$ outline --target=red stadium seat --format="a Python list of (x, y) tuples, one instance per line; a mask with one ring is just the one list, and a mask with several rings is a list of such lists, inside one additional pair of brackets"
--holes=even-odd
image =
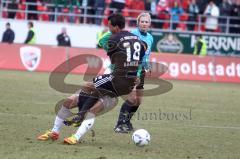
[(122, 15), (125, 17), (129, 17), (130, 12), (129, 14), (128, 9), (126, 6), (122, 11)]
[(39, 14), (38, 15), (38, 19), (44, 21), (49, 21), (49, 15), (45, 13), (42, 14), (41, 12), (48, 12), (48, 10), (47, 6), (43, 5), (41, 3), (37, 6), (37, 10), (41, 13)]
[(21, 3), (19, 3), (18, 6), (19, 11), (16, 13), (16, 19), (25, 19), (25, 14), (27, 13), (23, 12), (26, 10), (26, 5), (25, 5)]
[(178, 30), (184, 30), (182, 31), (187, 30), (187, 27), (186, 22), (188, 19), (188, 15), (185, 13), (180, 16), (180, 21), (177, 27)]
[[(81, 14), (81, 9), (76, 6), (74, 8), (74, 14), (79, 15)], [(74, 20), (74, 24), (75, 23), (79, 24), (80, 22), (80, 17), (79, 16), (75, 16)]]
[(163, 25), (163, 29), (169, 29), (170, 25), (169, 21), (170, 19), (170, 15), (169, 14), (165, 14), (164, 18), (165, 16), (165, 20), (168, 20), (166, 21), (165, 21)]
[(129, 7), (131, 5), (131, 1), (133, 0), (126, 0), (125, 2), (125, 6)]
[(221, 32), (221, 29), (218, 25), (218, 28), (214, 31), (217, 32), (219, 32), (217, 33)]
[(2, 16), (3, 18), (7, 18), (8, 17), (8, 13), (6, 8), (5, 7), (2, 11)]
[(163, 29), (169, 29), (170, 25), (169, 22), (164, 22), (163, 27)]
[(182, 7), (186, 12), (188, 10), (189, 2), (191, 0), (182, 0)]
[(180, 22), (177, 27), (177, 30), (183, 30), (181, 31), (187, 30), (187, 27), (185, 22)]
[(106, 26), (108, 25), (108, 22), (107, 18), (110, 14), (110, 10), (107, 6), (104, 12), (104, 16), (107, 17), (103, 19), (103, 25)]
[(180, 21), (187, 21), (189, 16), (187, 15), (189, 14), (183, 13), (180, 17)]
[[(59, 16), (58, 17), (58, 21), (61, 22), (69, 22), (69, 16), (65, 15), (61, 15)], [(69, 13), (69, 9), (66, 7), (62, 9), (62, 13), (65, 14)]]

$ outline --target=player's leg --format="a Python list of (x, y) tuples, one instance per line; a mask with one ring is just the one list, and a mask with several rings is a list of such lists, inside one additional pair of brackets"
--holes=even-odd
[(80, 110), (89, 97), (94, 86), (92, 82), (89, 82), (85, 83), (81, 90), (80, 90), (66, 99), (63, 104), (57, 115), (55, 119), (54, 125), (52, 131), (53, 132), (59, 133), (61, 128), (62, 128), (64, 124), (63, 122), (68, 118), (74, 115), (74, 114), (70, 112), (70, 109), (74, 108), (78, 106), (79, 110)]
[[(105, 107), (107, 108), (108, 104), (113, 107), (117, 105), (115, 101), (117, 100), (110, 100), (116, 98), (116, 93), (117, 92), (113, 93), (115, 91), (112, 84), (112, 75), (108, 74), (100, 76), (99, 76), (94, 79), (94, 83), (95, 89), (92, 93), (92, 97), (87, 100), (84, 104), (79, 115), (79, 121), (83, 120), (80, 126), (75, 134), (70, 137), (64, 139), (64, 142), (68, 144), (75, 144), (81, 139), (83, 135), (91, 129), (94, 123), (96, 115), (97, 115), (102, 112), (103, 112)], [(108, 96), (110, 95), (111, 97)]]
[[(102, 114), (110, 110), (116, 106), (117, 104), (117, 99), (115, 98), (113, 98), (106, 96), (102, 98), (101, 98), (91, 107), (89, 111), (86, 112), (85, 116), (83, 121), (78, 129), (75, 134), (70, 137), (64, 139), (64, 143), (66, 143), (72, 145), (78, 143), (81, 138), (93, 127), (95, 119), (97, 115)], [(93, 99), (89, 99), (93, 102), (96, 101)]]
[(78, 99), (78, 95), (74, 94), (72, 95), (66, 99), (64, 101), (61, 105), (59, 110), (55, 118), (54, 125), (53, 123), (53, 128), (51, 130), (45, 131), (47, 132), (43, 134), (39, 136), (38, 135), (38, 140), (40, 140), (45, 141), (50, 139), (55, 140), (56, 140), (60, 137), (59, 136), (60, 131), (64, 124), (63, 123), (64, 120), (69, 117), (73, 115), (70, 110), (72, 108), (76, 107), (77, 103), (76, 105)]
[(74, 116), (73, 116), (65, 121), (64, 122), (65, 125), (69, 126), (74, 125), (72, 126), (78, 127), (81, 123), (84, 118), (85, 113), (90, 110), (90, 109), (95, 103), (99, 99), (104, 96), (108, 95), (112, 96), (116, 96), (116, 92), (114, 92), (114, 89), (112, 83), (112, 75), (108, 74), (104, 74), (104, 75), (97, 76), (97, 77), (93, 79), (93, 84), (92, 82), (90, 86), (88, 86), (92, 88), (90, 97), (88, 98), (93, 98), (80, 103), (79, 108), (79, 112)]
[(143, 89), (134, 89), (129, 95), (127, 100), (123, 103), (121, 108), (120, 111), (116, 127), (115, 127), (114, 131), (118, 133), (128, 133), (132, 131), (133, 131), (133, 127), (131, 121), (130, 121), (135, 112), (137, 111), (139, 107), (142, 102)]
[(85, 84), (83, 88), (79, 91), (81, 93), (77, 94), (77, 93), (72, 95), (66, 99), (60, 104), (60, 108), (58, 112), (57, 113), (52, 130), (49, 130), (45, 133), (39, 136), (38, 135), (38, 140), (40, 140), (44, 141), (50, 139), (57, 140), (59, 136), (60, 131), (64, 124), (63, 122), (68, 118), (74, 115), (70, 110), (71, 109), (76, 107), (79, 106), (79, 109), (87, 99), (89, 95), (87, 94), (91, 92), (93, 84), (90, 83), (92, 82), (89, 82)]
[(93, 95), (93, 94), (85, 96), (86, 97), (82, 97), (81, 94), (82, 93), (81, 91), (79, 97), (81, 97), (81, 101), (80, 98), (78, 103), (77, 103), (79, 110), (77, 114), (75, 114), (69, 118), (64, 121), (64, 124), (68, 126), (70, 126), (79, 127), (85, 116), (86, 112), (88, 112), (93, 105), (94, 107), (94, 104), (98, 101), (99, 97)]
[(120, 111), (117, 123), (114, 129), (115, 132), (118, 133), (128, 133), (134, 130), (132, 125), (131, 121), (130, 121), (135, 112), (137, 111), (139, 107), (142, 102), (143, 97), (144, 83), (145, 74), (146, 73), (142, 72), (143, 73), (140, 80), (140, 84), (136, 86), (134, 90), (129, 94), (127, 99), (122, 105), (120, 109)]

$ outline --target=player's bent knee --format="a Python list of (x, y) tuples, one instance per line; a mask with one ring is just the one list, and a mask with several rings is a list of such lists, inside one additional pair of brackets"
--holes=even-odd
[(128, 97), (128, 98), (126, 102), (131, 106), (135, 106), (137, 103), (137, 101), (136, 96), (131, 95), (129, 96)]
[(126, 102), (128, 102), (129, 105), (133, 106), (137, 106), (141, 105), (142, 101), (142, 97), (130, 96), (129, 97)]
[(67, 98), (64, 102), (63, 105), (65, 108), (70, 109), (71, 109), (77, 106), (77, 104), (74, 99)]
[(133, 106), (136, 104), (136, 99), (132, 98), (128, 98), (126, 102), (127, 102), (128, 105)]
[(111, 110), (116, 106), (117, 106), (118, 100), (118, 99), (114, 97), (105, 96), (100, 99), (100, 100), (103, 106), (103, 107), (102, 111), (97, 114), (98, 115), (104, 114), (105, 113)]

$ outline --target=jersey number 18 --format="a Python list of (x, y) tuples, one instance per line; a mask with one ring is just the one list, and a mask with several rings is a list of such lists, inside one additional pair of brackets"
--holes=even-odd
[(140, 60), (140, 56), (141, 44), (139, 42), (135, 42), (133, 43), (133, 47), (134, 51), (132, 55), (130, 42), (125, 42), (124, 41), (123, 46), (126, 50), (127, 56), (127, 62), (135, 61), (139, 61)]

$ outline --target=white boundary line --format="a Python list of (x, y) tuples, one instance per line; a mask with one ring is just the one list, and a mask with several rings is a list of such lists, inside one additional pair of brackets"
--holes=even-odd
[(228, 126), (218, 126), (204, 125), (189, 125), (191, 126), (186, 126), (186, 127), (201, 128), (205, 128), (220, 129), (231, 129), (240, 130), (240, 127)]

